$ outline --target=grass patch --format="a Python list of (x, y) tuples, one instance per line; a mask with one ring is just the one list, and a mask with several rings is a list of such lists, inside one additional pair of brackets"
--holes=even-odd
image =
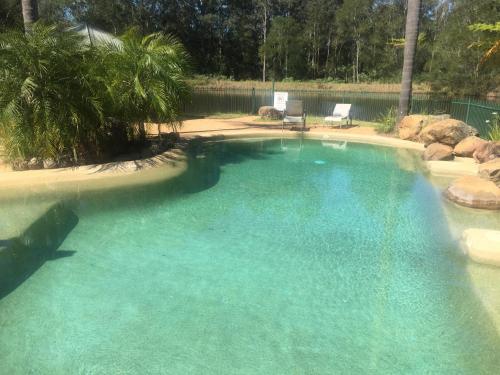
[[(319, 81), (302, 81), (282, 82), (284, 81), (275, 82), (275, 91), (300, 90), (333, 90), (338, 91), (361, 92), (400, 93), (400, 83), (358, 83), (360, 84), (332, 82), (317, 80)], [(255, 80), (239, 81), (201, 76), (197, 76), (188, 80), (189, 84), (195, 88), (220, 89), (272, 89), (272, 81), (264, 82)], [(430, 92), (430, 85), (423, 83), (418, 83), (413, 85), (413, 93), (423, 93)]]

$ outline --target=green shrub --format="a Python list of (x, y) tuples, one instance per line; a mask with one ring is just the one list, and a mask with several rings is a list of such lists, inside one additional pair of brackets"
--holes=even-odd
[(500, 115), (496, 112), (492, 113), (492, 118), (490, 130), (488, 134), (488, 138), (493, 141), (500, 141)]
[(138, 124), (145, 122), (159, 122), (171, 124), (174, 128), (179, 124), (178, 119), (184, 105), (190, 94), (190, 89), (185, 80), (185, 73), (189, 68), (187, 51), (175, 38), (158, 33), (152, 34), (143, 37), (133, 28), (122, 37), (122, 44), (110, 43), (101, 47), (98, 51), (100, 55), (100, 63), (95, 74), (103, 77), (103, 81), (110, 96), (109, 108), (114, 118), (118, 118), (125, 122), (132, 122)]
[(75, 156), (85, 144), (92, 143), (103, 123), (103, 112), (100, 98), (87, 77), (88, 67), (87, 61), (92, 61), (91, 51), (85, 49), (82, 37), (72, 32), (61, 32), (54, 26), (35, 25), (31, 33), (10, 32), (0, 36), (0, 93), (0, 115), (3, 139), (7, 155), (11, 158), (51, 157), (56, 159), (68, 153)]
[(84, 43), (83, 37), (72, 31), (63, 31), (54, 26), (35, 24), (31, 33), (11, 32), (0, 34), (0, 136), (9, 160), (40, 158), (50, 158), (75, 164), (102, 160), (125, 151), (136, 139), (138, 125), (148, 121), (156, 121), (177, 125), (180, 112), (190, 90), (184, 80), (184, 73), (188, 67), (188, 57), (182, 46), (174, 38), (158, 34), (141, 37), (134, 30), (124, 36), (122, 42), (90, 47)]
[(385, 114), (381, 114), (380, 119), (379, 117), (377, 128), (376, 126), (376, 131), (379, 133), (387, 134), (393, 132), (396, 126), (397, 110), (395, 107), (390, 107)]

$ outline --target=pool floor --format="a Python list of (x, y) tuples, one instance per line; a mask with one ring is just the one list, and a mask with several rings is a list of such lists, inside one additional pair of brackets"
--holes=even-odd
[(500, 337), (474, 291), (466, 271), (467, 263), (450, 234), (440, 204), (440, 196), (420, 172), (401, 169), (394, 149), (351, 144), (343, 151), (317, 141), (269, 140), (249, 142), (227, 142), (192, 146), (189, 171), (176, 181), (145, 187), (88, 194), (66, 201), (64, 208), (78, 219), (63, 237), (57, 251), (42, 261), (33, 273), (0, 299), (0, 373), (5, 374), (479, 374), (495, 374), (500, 368)]

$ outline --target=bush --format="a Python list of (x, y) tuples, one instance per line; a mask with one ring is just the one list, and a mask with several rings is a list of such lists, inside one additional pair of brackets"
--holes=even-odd
[(376, 129), (378, 133), (388, 134), (393, 132), (395, 128), (396, 124), (397, 114), (397, 109), (394, 107), (390, 107), (385, 114), (381, 114), (381, 116), (378, 122)]
[(115, 42), (91, 48), (85, 44), (82, 36), (72, 31), (63, 31), (54, 26), (35, 24), (31, 33), (11, 32), (0, 35), (0, 121), (0, 134), (9, 160), (53, 159), (59, 162), (63, 160), (75, 164), (100, 161), (126, 151), (137, 139), (137, 127), (147, 121), (159, 121), (179, 125), (178, 117), (189, 90), (184, 78), (188, 58), (182, 46), (174, 38), (155, 33), (143, 38), (133, 31), (124, 36), (122, 42)]

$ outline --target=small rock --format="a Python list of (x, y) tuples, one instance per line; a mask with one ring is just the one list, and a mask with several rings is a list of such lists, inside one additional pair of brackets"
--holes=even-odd
[(496, 186), (493, 182), (483, 179), (478, 176), (463, 176), (453, 181), (450, 185), (444, 192), (444, 196), (450, 200), (460, 205), (473, 208), (496, 210), (500, 209), (500, 188)]
[(473, 154), (474, 159), (479, 163), (484, 163), (495, 158), (500, 157), (500, 141), (494, 142), (488, 142), (479, 146)]
[(480, 177), (493, 182), (500, 188), (500, 158), (496, 158), (480, 165), (479, 168), (479, 175)]
[(485, 140), (475, 136), (471, 136), (464, 139), (457, 144), (454, 149), (454, 155), (462, 157), (472, 157), (474, 152), (482, 145), (489, 142)]
[(280, 119), (282, 115), (280, 111), (271, 106), (264, 106), (259, 108), (258, 115), (265, 118), (274, 119)]
[(52, 158), (48, 158), (43, 160), (43, 168), (46, 169), (52, 169), (57, 167), (57, 165), (56, 161)]
[(43, 162), (42, 160), (35, 157), (34, 157), (30, 159), (27, 164), (28, 169), (41, 169), (43, 166)]
[(12, 168), (14, 171), (18, 171), (27, 170), (28, 168), (28, 161), (24, 159), (14, 159), (11, 164)]
[(474, 128), (461, 121), (452, 119), (448, 119), (433, 123), (423, 128), (419, 136), (420, 140), (426, 145), (434, 143), (442, 143), (453, 147), (465, 138), (472, 136), (478, 135), (478, 131)]
[(423, 156), (423, 160), (453, 160), (454, 156), (453, 155), (453, 148), (449, 146), (443, 144), (437, 143), (431, 143), (425, 150)]

